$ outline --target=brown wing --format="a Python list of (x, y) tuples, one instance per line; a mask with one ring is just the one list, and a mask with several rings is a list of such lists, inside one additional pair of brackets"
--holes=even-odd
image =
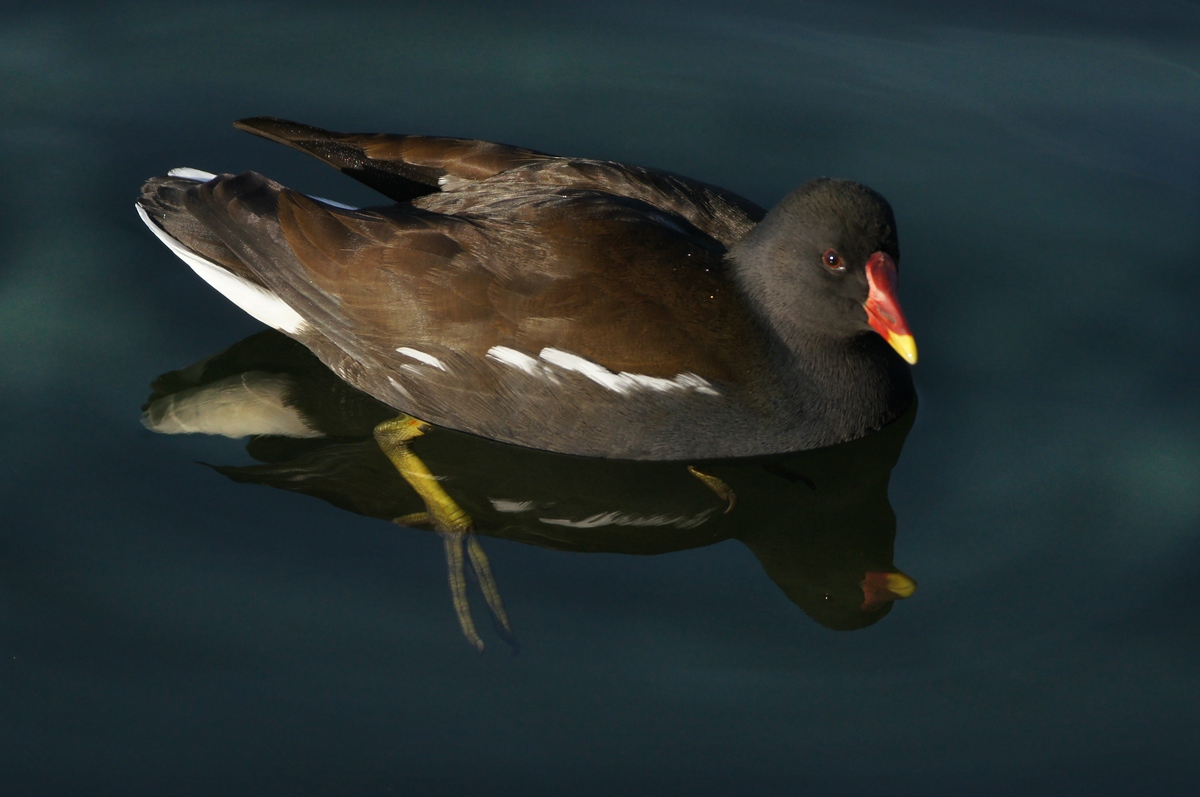
[(505, 346), (535, 356), (547, 346), (577, 354), (613, 370), (666, 378), (689, 372), (715, 381), (744, 382), (758, 334), (736, 299), (723, 262), (724, 248), (683, 219), (667, 217), (641, 202), (587, 190), (504, 192), (504, 199), (476, 204), (474, 214), (444, 215), (402, 205), (390, 210), (346, 211), (332, 208), (251, 173), (196, 185), (186, 193), (186, 210), (223, 241), (254, 275), (345, 353), (368, 369), (395, 361), (397, 348), (450, 351), (482, 359), (493, 346)]
[(256, 117), (236, 121), (234, 127), (312, 155), (398, 202), (404, 202), (439, 190), (441, 180), (447, 176), (470, 180), (481, 180), (517, 166), (553, 158), (548, 155), (523, 148), (467, 139), (400, 135), (339, 133), (290, 121), (266, 117)]
[(236, 127), (314, 156), (398, 202), (414, 201), (417, 206), (440, 213), (465, 213), (492, 199), (539, 188), (547, 192), (570, 189), (590, 190), (641, 201), (660, 211), (686, 220), (694, 227), (728, 247), (743, 237), (766, 213), (754, 203), (724, 189), (664, 171), (606, 161), (559, 157), (520, 147), (469, 139), (403, 135), (339, 133), (280, 119), (258, 117), (235, 122)]

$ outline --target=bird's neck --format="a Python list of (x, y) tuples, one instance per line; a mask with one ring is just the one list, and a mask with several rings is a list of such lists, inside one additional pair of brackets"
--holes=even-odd
[(870, 370), (871, 359), (856, 335), (850, 335), (815, 324), (813, 309), (806, 304), (812, 297), (804, 295), (787, 296), (764, 269), (749, 267), (740, 261), (737, 250), (731, 254), (733, 277), (766, 341), (774, 369), (781, 374), (793, 374), (801, 381), (817, 387), (830, 386), (841, 378)]
[(838, 442), (853, 439), (881, 427), (902, 413), (911, 402), (914, 393), (909, 370), (883, 339), (873, 332), (865, 332), (848, 337), (836, 338), (818, 335), (795, 337), (784, 341), (785, 351), (777, 374), (778, 384), (797, 424), (811, 425), (815, 422)]
[[(852, 439), (882, 426), (896, 417), (911, 403), (913, 389), (908, 368), (879, 335), (871, 330), (849, 335), (836, 335), (803, 327), (803, 317), (779, 310), (777, 301), (768, 305), (751, 299), (751, 303), (770, 342), (770, 398), (765, 397), (799, 434), (805, 434), (804, 429), (819, 430), (832, 438), (821, 441), (821, 445)], [(813, 443), (804, 437), (805, 445)]]

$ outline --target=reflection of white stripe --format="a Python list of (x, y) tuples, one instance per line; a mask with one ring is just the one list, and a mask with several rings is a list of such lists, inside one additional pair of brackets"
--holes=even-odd
[(563, 518), (539, 518), (540, 523), (576, 528), (596, 528), (610, 525), (640, 527), (672, 526), (682, 529), (691, 529), (703, 524), (716, 510), (710, 508), (692, 516), (677, 515), (673, 516), (663, 515), (640, 516), (614, 511), (596, 514), (580, 520), (574, 520)]
[[(638, 515), (616, 511), (598, 513), (582, 519), (556, 518), (538, 517), (539, 522), (549, 525), (586, 529), (612, 525), (630, 527), (672, 526), (682, 529), (688, 529), (699, 527), (717, 510), (710, 508), (691, 516), (658, 514), (654, 515)], [(537, 508), (534, 501), (488, 498), (494, 509), (503, 513), (521, 513), (533, 511)]]
[(489, 498), (493, 508), (502, 513), (517, 513), (529, 511), (533, 509), (535, 505), (533, 501), (520, 501), (505, 499), (497, 499)]
[(395, 350), (401, 354), (410, 358), (439, 369), (443, 371), (447, 371), (445, 365), (436, 357), (427, 353), (408, 347), (400, 347)]
[(268, 290), (239, 276), (204, 258), (184, 246), (153, 221), (141, 206), (136, 205), (137, 212), (144, 222), (157, 237), (204, 280), (235, 304), (256, 319), (278, 330), (296, 335), (307, 325), (304, 318), (277, 296)]

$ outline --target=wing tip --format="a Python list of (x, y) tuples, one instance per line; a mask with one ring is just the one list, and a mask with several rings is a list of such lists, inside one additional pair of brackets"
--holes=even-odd
[(308, 139), (328, 139), (339, 134), (314, 126), (280, 118), (267, 116), (241, 118), (233, 122), (233, 128), (279, 143), (290, 144)]

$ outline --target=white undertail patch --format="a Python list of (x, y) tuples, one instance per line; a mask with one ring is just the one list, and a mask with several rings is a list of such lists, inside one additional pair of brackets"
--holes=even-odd
[(137, 204), (136, 208), (140, 217), (155, 235), (207, 283), (251, 316), (273, 328), (291, 334), (297, 334), (307, 326), (306, 320), (281, 299), (268, 290), (232, 273), (192, 251), (164, 231), (158, 224), (153, 221), (141, 206)]
[(255, 435), (276, 435), (294, 438), (310, 438), (324, 436), (311, 427), (300, 412), (286, 403), (285, 398), (291, 386), (290, 378), (283, 375), (252, 371), (184, 390), (158, 399), (151, 403), (142, 415), (142, 424), (151, 431), (167, 434), (182, 434), (197, 433), (239, 438)]
[(206, 182), (217, 176), (213, 173), (189, 167), (179, 167), (169, 170), (168, 176), (200, 182)]

